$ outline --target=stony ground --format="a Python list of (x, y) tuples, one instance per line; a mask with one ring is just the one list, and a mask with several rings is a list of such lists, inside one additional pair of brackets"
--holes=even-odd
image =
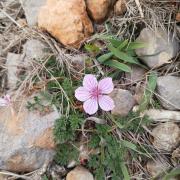
[[(180, 9), (178, 0), (169, 1), (147, 0), (15, 0), (0, 0), (0, 139), (0, 179), (55, 180), (65, 179), (70, 180), (121, 180), (146, 180), (150, 179), (169, 180), (179, 179), (180, 171), (180, 59), (179, 51), (180, 26)], [(95, 96), (96, 102), (90, 101), (93, 96)], [(87, 98), (87, 92), (92, 96)]]

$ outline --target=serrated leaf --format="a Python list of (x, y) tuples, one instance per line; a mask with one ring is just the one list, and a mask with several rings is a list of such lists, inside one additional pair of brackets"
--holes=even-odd
[(130, 142), (125, 140), (121, 140), (121, 141), (123, 145), (124, 146), (135, 151), (137, 151), (137, 149), (136, 145)]
[(137, 62), (134, 58), (123, 52), (116, 48), (111, 45), (109, 45), (108, 48), (113, 54), (113, 55), (119, 59), (124, 61), (127, 62), (134, 64), (139, 64), (139, 62)]
[(147, 44), (139, 42), (132, 42), (128, 45), (127, 50), (133, 50), (143, 48), (147, 46)]
[(144, 93), (144, 95), (141, 102), (139, 107), (139, 111), (142, 112), (147, 109), (147, 107), (149, 104), (155, 90), (157, 82), (157, 74), (153, 72), (149, 75), (147, 87)]
[(93, 44), (87, 44), (84, 46), (87, 51), (90, 52), (96, 53), (100, 52), (100, 48), (97, 46)]
[(108, 39), (111, 44), (115, 47), (117, 48), (119, 46), (124, 42), (121, 40), (116, 39), (112, 38), (111, 38), (109, 39)]
[(119, 50), (123, 49), (124, 48), (128, 45), (128, 40), (124, 40), (117, 48)]
[(109, 60), (105, 62), (104, 63), (104, 64), (111, 67), (116, 68), (122, 71), (127, 72), (131, 72), (131, 68), (125, 64), (121, 63), (116, 60)]
[(124, 178), (124, 180), (130, 180), (130, 176), (128, 172), (128, 170), (124, 162), (121, 162), (120, 164), (121, 168)]
[(109, 52), (109, 53), (103, 55), (97, 58), (98, 62), (103, 63), (108, 60), (113, 56), (113, 53)]

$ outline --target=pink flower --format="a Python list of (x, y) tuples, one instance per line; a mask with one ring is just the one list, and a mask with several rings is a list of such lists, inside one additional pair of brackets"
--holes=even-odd
[(11, 104), (11, 99), (9, 95), (6, 95), (2, 98), (0, 98), (0, 105), (1, 107), (8, 106)]
[(83, 87), (80, 87), (76, 89), (75, 93), (75, 97), (80, 101), (84, 102), (83, 105), (85, 112), (91, 115), (97, 112), (98, 108), (98, 103), (100, 107), (100, 108), (105, 111), (109, 111), (113, 109), (114, 107), (114, 103), (112, 99), (106, 94), (108, 94), (112, 92), (114, 87), (112, 80), (112, 78), (105, 78), (99, 81), (99, 83), (94, 75), (88, 74), (90, 75), (85, 75), (83, 82)]

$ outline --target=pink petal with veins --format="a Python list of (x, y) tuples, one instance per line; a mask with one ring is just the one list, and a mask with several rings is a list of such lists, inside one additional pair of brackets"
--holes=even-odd
[(89, 99), (90, 98), (90, 94), (88, 90), (83, 87), (80, 87), (76, 89), (75, 92), (75, 96), (78, 100), (83, 102)]
[(83, 86), (88, 90), (90, 90), (88, 91), (92, 90), (97, 87), (98, 83), (96, 77), (94, 75), (88, 74), (89, 75), (85, 75), (83, 82)]
[(106, 78), (105, 78), (99, 81), (98, 88), (101, 92), (103, 94), (108, 94), (112, 92), (114, 88), (113, 81), (112, 83), (112, 78), (108, 78), (110, 77)]
[(100, 95), (98, 100), (99, 102), (99, 106), (100, 106), (102, 110), (106, 111), (110, 111), (111, 110), (115, 107), (114, 102), (112, 99), (113, 98), (108, 97), (110, 96), (105, 95), (101, 95), (101, 97)]
[(88, 100), (84, 102), (83, 107), (86, 113), (90, 115), (95, 114), (98, 110), (98, 104), (97, 100), (96, 100), (92, 98), (88, 99)]

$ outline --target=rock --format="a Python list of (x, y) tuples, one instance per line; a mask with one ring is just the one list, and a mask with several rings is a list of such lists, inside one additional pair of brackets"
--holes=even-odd
[(74, 170), (73, 170), (68, 173), (66, 179), (67, 180), (94, 180), (93, 176), (88, 170), (81, 166), (76, 167)]
[(23, 8), (25, 12), (25, 14), (27, 21), (28, 25), (32, 27), (32, 26), (36, 26), (38, 21), (38, 14), (41, 7), (45, 4), (46, 0), (20, 0)]
[(18, 81), (18, 73), (19, 69), (18, 67), (22, 62), (22, 58), (20, 54), (8, 53), (6, 63), (7, 72), (8, 82), (8, 88), (12, 90), (16, 88), (16, 85)]
[(23, 46), (23, 52), (25, 56), (24, 61), (26, 62), (24, 63), (32, 62), (32, 60), (40, 60), (44, 59), (47, 55), (48, 49), (49, 48), (45, 46), (45, 44), (40, 41), (35, 39), (30, 39), (32, 40), (28, 40)]
[(166, 32), (160, 29), (159, 29), (155, 32), (147, 28), (144, 28), (141, 32), (139, 36), (136, 40), (137, 41), (144, 43), (145, 43), (145, 47), (140, 49), (136, 49), (136, 53), (142, 61), (146, 64), (151, 68), (153, 68), (158, 67), (162, 65), (170, 62), (171, 58), (175, 57), (178, 52), (179, 48), (178, 42), (174, 39), (173, 39), (171, 35), (169, 37), (168, 34)]
[(22, 98), (18, 98), (18, 101), (14, 101), (13, 105), (9, 107), (1, 108), (0, 111), (1, 116), (0, 119), (0, 127), (1, 125), (0, 134), (0, 169), (5, 170), (19, 172), (30, 172), (42, 167), (45, 164), (51, 161), (55, 153), (55, 144), (53, 138), (53, 132), (52, 134), (54, 124), (56, 119), (60, 116), (55, 108), (50, 108), (49, 106), (45, 106), (43, 110), (40, 111), (37, 107), (32, 111), (27, 110), (27, 102), (32, 101), (32, 97), (30, 98), (26, 98), (20, 97)]
[(0, 180), (8, 180), (8, 177), (5, 175), (0, 174)]
[(90, 16), (96, 23), (100, 23), (106, 19), (109, 13), (111, 5), (112, 5), (112, 1), (110, 0), (86, 0), (87, 8), (88, 11)]
[(142, 102), (144, 95), (145, 90), (146, 88), (146, 84), (140, 82), (136, 85), (135, 90), (135, 94), (133, 96), (137, 105), (138, 103), (140, 105)]
[(155, 177), (159, 175), (164, 172), (168, 172), (167, 171), (171, 166), (164, 161), (162, 159), (161, 161), (158, 159), (154, 159), (156, 160), (150, 160), (148, 161), (146, 166), (147, 168), (147, 170), (151, 176), (151, 177)]
[(39, 27), (47, 31), (64, 45), (67, 46), (78, 48), (80, 47), (81, 43), (93, 33), (93, 27), (91, 22), (87, 14), (86, 9), (86, 5), (84, 1), (85, 0), (70, 0), (66, 1), (62, 0), (48, 0), (46, 5), (42, 7), (39, 13), (38, 22)]
[(179, 11), (176, 15), (176, 21), (179, 22), (180, 22), (180, 13)]
[(178, 166), (180, 157), (180, 146), (178, 147), (172, 152), (171, 161), (174, 166)]
[(155, 122), (168, 122), (166, 121), (180, 122), (180, 111), (173, 111), (161, 109), (150, 109), (146, 110), (142, 113), (140, 114), (148, 116), (149, 118)]
[(74, 55), (71, 57), (71, 61), (74, 69), (75, 69), (79, 72), (82, 73), (85, 68), (85, 63), (88, 58), (85, 54), (76, 54), (78, 55)]
[(131, 66), (131, 68), (132, 72), (130, 73), (125, 73), (126, 79), (126, 83), (136, 83), (137, 81), (141, 81), (145, 76), (146, 70), (136, 65), (135, 65)]
[(157, 92), (159, 95), (157, 96), (160, 100), (161, 105), (166, 109), (171, 110), (180, 110), (180, 77), (178, 77), (167, 75), (169, 76), (164, 76), (158, 77), (157, 82)]
[(115, 108), (110, 112), (115, 115), (126, 116), (133, 107), (135, 103), (135, 101), (132, 95), (128, 90), (118, 89), (114, 89), (112, 93), (110, 95), (114, 101), (115, 105)]
[(153, 144), (156, 148), (160, 150), (171, 151), (177, 146), (180, 141), (180, 128), (175, 123), (171, 122), (167, 122), (159, 125), (152, 130), (152, 134), (154, 138)]
[(115, 5), (114, 8), (115, 15), (119, 16), (124, 14), (126, 12), (127, 8), (126, 7), (125, 0), (118, 0)]

